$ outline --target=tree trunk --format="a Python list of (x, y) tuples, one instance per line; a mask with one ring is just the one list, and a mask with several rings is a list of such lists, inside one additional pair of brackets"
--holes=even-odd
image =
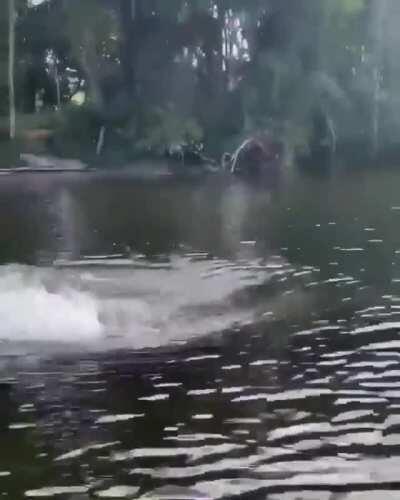
[(93, 104), (97, 110), (101, 112), (104, 111), (104, 102), (103, 95), (97, 70), (97, 57), (92, 34), (87, 30), (84, 37), (84, 45), (82, 53), (82, 65), (86, 75), (89, 84), (89, 88)]
[(103, 150), (105, 138), (106, 128), (105, 126), (101, 126), (99, 133), (96, 149), (96, 155), (99, 156), (101, 155)]
[(219, 66), (219, 70), (223, 76), (224, 90), (226, 89), (228, 85), (230, 72), (229, 71), (230, 62), (228, 58), (228, 32), (226, 24), (227, 9), (226, 8), (226, 2), (220, 0), (218, 4), (218, 17), (220, 26), (221, 34), (221, 45), (219, 49), (219, 59), (218, 64)]
[(23, 113), (31, 114), (35, 112), (35, 107), (36, 85), (36, 77), (34, 68), (32, 63), (26, 71), (24, 76), (23, 93)]
[(16, 122), (15, 99), (15, 84), (14, 80), (15, 76), (15, 25), (16, 19), (15, 0), (9, 0), (8, 4), (9, 10), (9, 37), (8, 44), (9, 48), (8, 65), (8, 76), (9, 98), (9, 135), (11, 140), (15, 139), (16, 131)]
[(133, 25), (136, 7), (136, 3), (135, 0), (120, 0), (120, 17), (122, 37), (121, 46), (121, 57), (122, 69), (126, 88), (129, 93), (133, 91), (135, 78), (133, 60)]
[(60, 80), (58, 70), (57, 63), (55, 63), (54, 73), (54, 77), (56, 89), (57, 105), (57, 110), (59, 111), (61, 108), (61, 95)]
[(384, 30), (387, 13), (387, 0), (374, 0), (372, 7), (372, 23), (373, 55), (372, 86), (373, 86), (372, 95), (371, 124), (371, 151), (374, 156), (378, 153), (380, 147), (381, 109), (381, 104), (380, 104), (382, 89), (381, 89), (383, 69), (384, 37)]
[(139, 93), (137, 73), (137, 62), (141, 43), (141, 29), (143, 29), (144, 15), (144, 4), (142, 0), (120, 0), (120, 11), (122, 38), (121, 51), (121, 60), (125, 83), (128, 93), (137, 98)]

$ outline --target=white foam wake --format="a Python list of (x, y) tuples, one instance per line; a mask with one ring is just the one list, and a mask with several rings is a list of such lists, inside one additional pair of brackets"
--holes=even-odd
[(14, 265), (0, 267), (0, 339), (13, 342), (77, 343), (86, 344), (100, 348), (129, 347), (136, 348), (161, 346), (175, 341), (184, 341), (195, 336), (227, 328), (235, 323), (252, 320), (254, 310), (240, 308), (231, 301), (232, 294), (246, 286), (264, 281), (272, 272), (266, 268), (248, 266), (234, 265), (226, 262), (206, 261), (194, 262), (188, 259), (175, 258), (169, 268), (118, 269), (111, 265), (88, 270), (82, 267), (60, 269), (31, 267)]
[(21, 266), (7, 266), (0, 269), (0, 338), (8, 340), (19, 341), (31, 340), (60, 342), (68, 342), (73, 339), (85, 342), (100, 339), (104, 328), (99, 319), (97, 303), (95, 299), (89, 294), (65, 285), (53, 290), (46, 285), (44, 273)]

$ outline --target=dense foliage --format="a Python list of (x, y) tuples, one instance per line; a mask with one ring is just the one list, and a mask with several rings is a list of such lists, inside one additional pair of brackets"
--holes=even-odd
[(261, 130), (268, 130), (284, 139), (291, 149), (306, 147), (311, 129), (310, 118), (317, 108), (327, 113), (335, 125), (339, 146), (343, 149), (361, 145), (373, 153), (397, 147), (400, 128), (397, 82), (400, 70), (396, 49), (400, 42), (397, 27), (400, 16), (399, 0), (50, 0), (9, 0), (9, 9), (15, 9), (15, 103), (9, 102), (9, 82), (6, 77), (10, 61), (10, 11), (0, 9), (0, 132), (3, 143), (9, 139), (9, 110), (15, 104), (17, 114), (17, 150), (40, 148), (33, 132), (41, 130), (48, 148), (57, 154), (124, 163), (142, 155), (158, 155), (173, 144), (194, 143), (215, 157), (238, 146), (243, 139)]

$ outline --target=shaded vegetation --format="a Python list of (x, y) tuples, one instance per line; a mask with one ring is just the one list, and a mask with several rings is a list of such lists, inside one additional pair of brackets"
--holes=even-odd
[[(191, 145), (218, 159), (225, 151), (233, 151), (248, 137), (267, 131), (284, 141), (289, 152), (302, 155), (312, 152), (316, 140), (325, 140), (315, 128), (315, 115), (320, 112), (332, 126), (339, 150), (348, 151), (357, 148), (375, 155), (379, 152), (399, 149), (400, 116), (397, 85), (400, 69), (395, 50), (400, 42), (397, 28), (400, 12), (397, 0), (176, 0), (15, 0), (16, 30), (14, 75), (17, 117), (17, 146), (6, 146), (9, 137), (10, 91), (6, 77), (9, 66), (9, 12), (3, 8), (0, 14), (0, 140), (3, 146), (16, 153), (49, 151), (60, 156), (72, 156), (100, 164), (124, 164), (144, 156), (162, 156), (165, 150), (176, 145)], [(32, 130), (49, 130), (46, 140), (33, 140)]]

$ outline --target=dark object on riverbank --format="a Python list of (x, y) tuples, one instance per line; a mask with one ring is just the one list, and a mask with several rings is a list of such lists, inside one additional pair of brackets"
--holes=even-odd
[(327, 113), (322, 109), (317, 107), (312, 114), (311, 123), (311, 136), (307, 153), (301, 153), (296, 155), (296, 160), (299, 167), (304, 170), (324, 174), (328, 172), (331, 168), (336, 151), (336, 134), (333, 122)]
[[(262, 136), (255, 138), (251, 138), (242, 143), (231, 158), (230, 172), (234, 175), (243, 178), (267, 182), (270, 184), (276, 184), (279, 179), (283, 164), (284, 148), (282, 143), (274, 140), (268, 136)], [(227, 162), (228, 157), (224, 155), (224, 162)]]
[(300, 154), (296, 155), (296, 161), (297, 165), (302, 171), (316, 174), (320, 174), (324, 175), (329, 173), (333, 164), (333, 156), (331, 151), (329, 147), (320, 146), (314, 148), (307, 154)]

